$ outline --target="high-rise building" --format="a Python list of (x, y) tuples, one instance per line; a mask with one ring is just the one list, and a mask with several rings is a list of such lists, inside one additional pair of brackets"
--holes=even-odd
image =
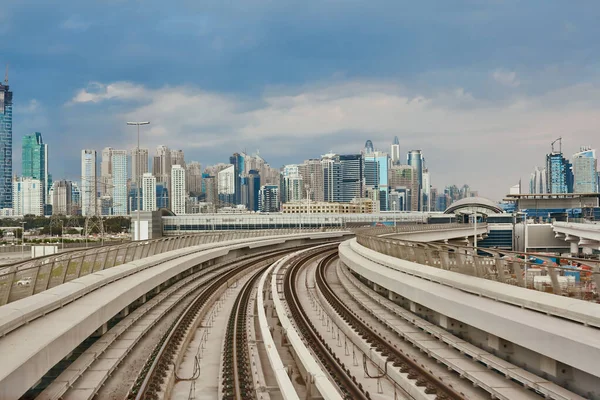
[(422, 176), (423, 182), (422, 194), (423, 202), (422, 210), (430, 212), (432, 207), (431, 202), (432, 201), (431, 196), (431, 187), (430, 174), (427, 168), (424, 168)]
[(71, 181), (64, 180), (60, 180), (53, 183), (52, 190), (52, 200), (51, 198), (52, 206), (52, 215), (73, 215), (73, 190)]
[(217, 177), (218, 197), (219, 203), (228, 206), (235, 203), (235, 187), (236, 183), (235, 174), (235, 165), (230, 165), (226, 168), (225, 168), (218, 172)]
[(13, 102), (13, 93), (9, 90), (8, 79), (5, 79), (4, 84), (0, 83), (0, 209), (7, 208), (12, 208), (13, 196), (12, 194), (13, 188), (12, 149), (12, 124)]
[(140, 148), (135, 148), (131, 150), (131, 182), (136, 184), (141, 181), (144, 174), (148, 172), (148, 158), (149, 154), (148, 149)]
[(275, 212), (279, 211), (279, 190), (278, 186), (274, 185), (265, 185), (260, 188), (259, 195), (259, 201), (260, 205), (259, 210), (262, 212)]
[(547, 154), (546, 158), (547, 192), (552, 194), (573, 192), (569, 188), (569, 183), (572, 182), (572, 175), (571, 164), (563, 156), (562, 152), (555, 152)]
[[(419, 185), (414, 166), (408, 165), (395, 165), (390, 168), (389, 173), (389, 179), (390, 199), (389, 210), (410, 211), (418, 211), (418, 205)], [(395, 193), (400, 194), (400, 197), (396, 199), (391, 195)], [(397, 202), (395, 209), (392, 203), (395, 199)]]
[(186, 167), (185, 159), (184, 158), (184, 154), (183, 150), (171, 150), (171, 165), (179, 165), (185, 169)]
[(259, 198), (259, 192), (261, 187), (260, 183), (261, 181), (259, 172), (256, 170), (250, 170), (247, 179), (248, 190), (247, 201), (246, 206), (248, 210), (253, 211), (259, 211), (259, 205), (260, 207)]
[(186, 187), (191, 196), (198, 196), (202, 191), (202, 173), (201, 164), (196, 161), (192, 161), (186, 165)]
[[(372, 196), (374, 201), (379, 201), (379, 210), (384, 211), (388, 209), (388, 201), (387, 197), (388, 193), (388, 171), (390, 162), (388, 154), (380, 151), (376, 151), (365, 155), (365, 184), (379, 190)], [(373, 171), (377, 174), (374, 183), (373, 180)], [(371, 163), (375, 163), (375, 167), (371, 167)]]
[(142, 195), (143, 193), (142, 202), (143, 202), (142, 209), (144, 211), (157, 211), (156, 190), (156, 178), (150, 173), (144, 173), (142, 180)]
[(230, 164), (232, 164), (234, 168), (234, 204), (243, 204), (242, 199), (241, 185), (242, 181), (242, 175), (245, 171), (245, 157), (238, 153), (234, 153), (230, 158)]
[(422, 201), (423, 179), (423, 159), (422, 155), (421, 150), (410, 150), (407, 156), (408, 165), (413, 166), (414, 170), (415, 177), (418, 184), (418, 191), (415, 193), (412, 195), (417, 197), (417, 211), (422, 210)]
[(128, 167), (127, 150), (113, 150), (111, 159), (112, 169), (113, 193), (113, 215), (118, 215), (122, 216), (128, 214)]
[(580, 152), (573, 154), (573, 165), (574, 185), (573, 189), (575, 193), (594, 193), (598, 192), (598, 182), (597, 177), (598, 173), (597, 168), (597, 160), (595, 150), (588, 147), (581, 147)]
[(169, 192), (166, 184), (162, 183), (157, 183), (156, 186), (156, 203), (157, 209), (167, 209), (169, 204)]
[(171, 168), (173, 164), (171, 158), (172, 151), (166, 146), (162, 145), (157, 147), (156, 151), (156, 155), (153, 160), (153, 166), (152, 173), (156, 178), (158, 183), (166, 183), (170, 186), (170, 180)]
[(357, 198), (362, 198), (364, 195), (364, 162), (362, 154), (339, 155), (332, 154), (328, 154), (322, 157), (325, 202), (333, 202), (348, 203)]
[(547, 178), (546, 169), (544, 168), (541, 169), (536, 166), (533, 173), (530, 176), (530, 183), (529, 190), (530, 194), (534, 194), (547, 193), (547, 185), (546, 180)]
[(395, 136), (393, 142), (391, 146), (391, 164), (394, 165), (399, 165), (401, 164), (400, 151), (400, 147), (399, 140), (397, 136)]
[(27, 177), (14, 179), (12, 192), (13, 194), (13, 211), (14, 215), (31, 215), (40, 216), (44, 215), (44, 204), (43, 200), (44, 196), (44, 187), (41, 180)]
[(81, 171), (81, 208), (83, 216), (93, 216), (97, 215), (97, 204), (96, 200), (97, 192), (97, 182), (96, 169), (97, 155), (95, 150), (85, 149), (82, 150)]
[(171, 198), (172, 210), (176, 215), (185, 214), (186, 210), (186, 198), (187, 196), (185, 184), (186, 183), (185, 176), (185, 170), (182, 166), (178, 165), (173, 165), (171, 172)]
[(305, 185), (299, 171), (299, 166), (295, 164), (285, 165), (282, 172), (280, 196), (282, 202), (297, 202), (306, 197), (306, 190), (309, 194), (309, 196), (312, 189), (309, 184)]
[(48, 184), (48, 147), (43, 142), (42, 134), (38, 132), (32, 133), (34, 134), (24, 136), (22, 142), (22, 176), (25, 178), (32, 178), (41, 181), (44, 186), (43, 191), (43, 202), (46, 203), (46, 194), (49, 189)]
[(309, 189), (309, 196), (312, 201), (322, 202), (325, 201), (324, 192), (324, 183), (323, 166), (320, 159), (308, 159), (310, 160), (305, 160), (303, 164), (298, 165), (298, 172), (302, 180), (303, 190)]
[(100, 196), (112, 196), (113, 183), (112, 182), (112, 153), (113, 149), (111, 147), (107, 147), (102, 150), (101, 156), (100, 171), (99, 190)]
[(365, 144), (364, 155), (370, 154), (374, 152), (374, 148), (373, 144), (371, 140), (367, 140)]
[(219, 204), (218, 181), (217, 177), (213, 176), (204, 176), (204, 174), (202, 178), (205, 196), (206, 202), (214, 204), (212, 209), (214, 212)]

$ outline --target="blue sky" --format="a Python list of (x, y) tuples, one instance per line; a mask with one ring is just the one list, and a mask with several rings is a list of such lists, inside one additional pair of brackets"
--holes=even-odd
[(433, 186), (468, 183), (487, 197), (499, 200), (522, 176), (524, 184), (535, 165), (542, 165), (551, 141), (562, 135), (565, 153), (572, 154), (582, 145), (598, 146), (600, 119), (600, 41), (600, 3), (593, 1), (572, 2), (546, 1), (381, 1), (333, 0), (276, 1), (258, 0), (232, 1), (60, 1), (3, 0), (0, 10), (0, 64), (10, 63), (10, 84), (14, 94), (15, 165), (20, 170), (20, 137), (34, 131), (42, 132), (51, 152), (50, 169), (55, 178), (78, 179), (81, 148), (132, 148), (135, 140), (134, 130), (125, 126), (127, 119), (151, 120), (151, 127), (144, 130), (142, 143), (152, 150), (161, 143), (185, 151), (187, 160), (196, 160), (205, 165), (226, 161), (233, 151), (256, 150), (274, 166), (298, 162), (332, 151), (342, 153), (358, 151), (370, 138), (378, 149), (387, 150), (395, 134), (399, 136), (402, 153), (420, 147), (431, 170)]

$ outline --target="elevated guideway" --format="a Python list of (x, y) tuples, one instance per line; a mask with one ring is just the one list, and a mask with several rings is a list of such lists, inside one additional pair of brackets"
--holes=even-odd
[(311, 232), (265, 237), (255, 237), (187, 247), (169, 251), (122, 264), (103, 271), (95, 272), (0, 308), (0, 353), (5, 355), (0, 366), (0, 398), (18, 398), (39, 381), (45, 374), (91, 335), (100, 335), (107, 331), (109, 321), (119, 313), (127, 314), (129, 305), (136, 302), (144, 302), (147, 294), (153, 293), (187, 275), (193, 269), (219, 261), (235, 259), (249, 254), (339, 240), (352, 234), (346, 231), (329, 232)]
[[(429, 335), (449, 335), (446, 343), (493, 369), (549, 398), (572, 399), (575, 393), (586, 398), (597, 399), (600, 395), (600, 368), (597, 361), (600, 356), (600, 305), (596, 304), (597, 292), (582, 292), (564, 285), (562, 268), (549, 262), (539, 270), (548, 276), (547, 293), (533, 289), (527, 273), (531, 266), (526, 260), (517, 259), (515, 254), (485, 249), (487, 256), (474, 256), (471, 248), (380, 237), (374, 233), (360, 235), (339, 245), (340, 259), (357, 277), (378, 293), (427, 321), (435, 327)], [(588, 272), (588, 285), (596, 285), (600, 277), (600, 272), (595, 265), (595, 270)], [(584, 300), (584, 293), (593, 296)]]
[(600, 250), (600, 223), (594, 223), (590, 222), (586, 223), (560, 222), (557, 221), (552, 224), (552, 228), (555, 233), (555, 237), (564, 240), (570, 244), (571, 254), (575, 255), (579, 254), (579, 249), (581, 248), (584, 254), (592, 254), (594, 250)]

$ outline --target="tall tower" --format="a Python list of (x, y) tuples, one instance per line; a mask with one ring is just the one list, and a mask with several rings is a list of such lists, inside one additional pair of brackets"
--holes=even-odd
[(95, 150), (86, 149), (82, 150), (81, 167), (81, 206), (83, 216), (97, 216), (97, 203), (96, 199), (97, 191), (97, 184), (96, 169), (97, 155)]
[(127, 150), (113, 150), (111, 159), (112, 169), (113, 191), (113, 215), (128, 215), (128, 199), (127, 180), (128, 176), (127, 155)]
[(579, 152), (573, 155), (574, 191), (576, 193), (594, 193), (598, 192), (597, 179), (598, 176), (597, 171), (597, 159), (595, 150), (588, 147), (582, 147)]
[(13, 188), (12, 177), (13, 173), (12, 164), (12, 127), (13, 93), (9, 90), (8, 81), (8, 73), (7, 73), (4, 84), (0, 83), (0, 209), (5, 208), (12, 208), (13, 196)]
[(374, 148), (373, 144), (371, 140), (367, 140), (365, 144), (364, 154), (370, 154), (374, 152)]
[(142, 197), (143, 205), (143, 211), (157, 211), (156, 192), (156, 179), (153, 175), (149, 173), (144, 173), (142, 179), (142, 189), (143, 199)]
[(32, 134), (24, 136), (22, 143), (22, 176), (25, 178), (32, 178), (38, 180), (43, 184), (42, 197), (43, 204), (46, 204), (46, 194), (49, 188), (48, 186), (47, 155), (47, 145), (43, 143), (42, 133), (36, 132)]
[(413, 166), (416, 180), (418, 184), (418, 188), (415, 194), (417, 197), (418, 211), (423, 210), (422, 203), (423, 181), (423, 159), (422, 155), (421, 150), (411, 150), (407, 156), (408, 165)]
[(399, 165), (401, 164), (400, 155), (400, 147), (399, 140), (397, 136), (395, 136), (393, 142), (391, 146), (391, 161), (392, 165)]
[(100, 179), (100, 183), (99, 190), (101, 196), (112, 196), (112, 189), (113, 185), (112, 180), (112, 153), (113, 149), (111, 147), (107, 147), (102, 150), (101, 156)]
[(171, 183), (172, 193), (171, 197), (172, 209), (173, 213), (178, 215), (185, 214), (186, 198), (185, 174), (185, 170), (182, 166), (178, 165), (173, 165), (171, 175)]
[(131, 179), (132, 183), (138, 184), (138, 182), (141, 182), (143, 175), (148, 172), (148, 149), (140, 148), (135, 148), (131, 150)]

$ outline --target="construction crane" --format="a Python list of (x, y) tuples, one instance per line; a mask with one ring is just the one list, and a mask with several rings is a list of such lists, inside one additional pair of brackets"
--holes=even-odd
[(9, 64), (7, 64), (6, 67), (5, 77), (4, 81), (4, 85), (7, 86), (8, 86), (8, 81), (9, 83), (8, 79), (9, 73)]
[(559, 142), (559, 153), (562, 153), (562, 137), (560, 137), (558, 138), (552, 142), (551, 143), (552, 153), (554, 153), (554, 144), (557, 142)]

